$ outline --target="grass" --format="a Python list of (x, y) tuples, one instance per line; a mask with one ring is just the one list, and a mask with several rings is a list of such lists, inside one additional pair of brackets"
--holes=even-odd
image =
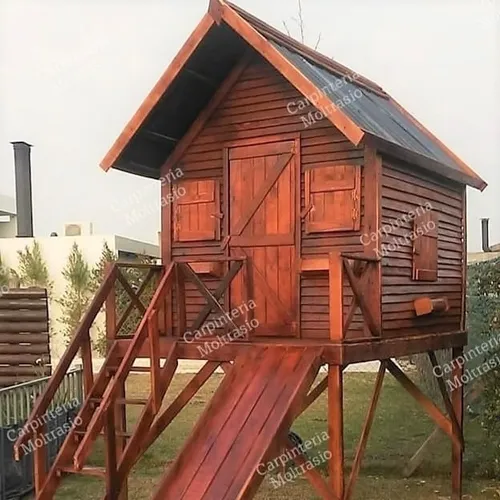
[[(449, 440), (443, 437), (414, 477), (407, 479), (402, 478), (402, 468), (432, 430), (433, 424), (404, 390), (388, 376), (385, 382), (369, 444), (354, 496), (358, 500), (445, 500), (450, 498), (450, 464), (451, 456)], [(220, 375), (214, 375), (179, 416), (142, 458), (135, 468), (129, 480), (129, 499), (134, 500), (151, 498), (167, 465), (172, 462), (204, 407), (215, 391), (221, 379)], [(488, 478), (484, 463), (485, 457), (494, 452), (488, 448), (488, 441), (477, 422), (468, 422), (466, 429), (467, 448), (465, 458), (465, 499), (500, 500), (500, 481)], [(345, 401), (345, 441), (347, 466), (352, 461), (373, 389), (374, 374), (351, 373), (346, 376)], [(276, 499), (296, 500), (319, 498), (305, 478), (301, 477), (276, 489), (266, 477), (255, 498), (259, 500)], [(103, 498), (103, 484), (102, 480), (79, 476), (66, 478), (56, 497), (60, 500), (81, 499), (90, 500)], [(325, 393), (294, 424), (293, 429), (304, 439), (311, 438), (327, 430), (326, 413), (326, 397)], [(131, 376), (126, 397), (132, 398), (145, 397), (149, 388), (149, 378), (145, 375)], [(166, 402), (172, 400), (190, 379), (192, 375), (176, 375)], [(103, 445), (98, 441), (91, 459), (91, 465), (103, 465)], [(133, 425), (141, 409), (133, 407), (129, 411), (129, 422)], [(326, 450), (326, 442), (310, 451), (312, 455)], [(326, 475), (326, 463), (319, 469)]]

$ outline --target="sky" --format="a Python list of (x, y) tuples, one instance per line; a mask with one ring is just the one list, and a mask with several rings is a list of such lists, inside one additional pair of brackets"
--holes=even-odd
[[(206, 11), (209, 0), (0, 0), (0, 193), (13, 196), (15, 192), (12, 141), (23, 140), (33, 145), (32, 166), (35, 236), (46, 236), (55, 231), (61, 234), (65, 223), (92, 222), (96, 233), (113, 233), (156, 243), (160, 217), (158, 211), (150, 210), (139, 222), (131, 223), (124, 209), (137, 192), (144, 199), (159, 200), (159, 182), (116, 171), (104, 173), (98, 164)], [(484, 193), (468, 188), (468, 242), (470, 252), (481, 248), (480, 217), (490, 217), (491, 243), (500, 243), (500, 0), (302, 0), (306, 42), (313, 46), (321, 33), (320, 51), (378, 83), (489, 183)], [(286, 21), (292, 33), (299, 36), (292, 18), (298, 14), (296, 1), (236, 0), (239, 5), (278, 28)]]

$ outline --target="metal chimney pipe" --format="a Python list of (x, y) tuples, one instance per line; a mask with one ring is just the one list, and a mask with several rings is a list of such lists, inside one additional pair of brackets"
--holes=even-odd
[(31, 167), (31, 160), (30, 155), (32, 146), (23, 141), (12, 142), (14, 153), (16, 196), (17, 224), (17, 237), (33, 237), (33, 219), (32, 196)]
[(490, 248), (489, 241), (489, 219), (487, 218), (482, 218), (481, 220), (482, 236), (482, 248), (483, 252), (490, 252), (493, 250)]

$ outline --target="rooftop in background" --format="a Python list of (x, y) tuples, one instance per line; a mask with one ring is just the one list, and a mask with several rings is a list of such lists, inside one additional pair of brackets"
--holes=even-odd
[(0, 194), (0, 216), (7, 215), (12, 216), (10, 215), (16, 216), (15, 200), (14, 198), (9, 196)]
[[(220, 0), (211, 0), (209, 10), (133, 117), (101, 163), (104, 169), (114, 168), (143, 176), (159, 178), (161, 167), (173, 152), (238, 62), (250, 52), (266, 59), (310, 101), (317, 95), (315, 106), (355, 145), (366, 143), (372, 144), (382, 152), (453, 180), (483, 190), (487, 185), (479, 176), (401, 106), (378, 85), (335, 61), (296, 41), (231, 3)], [(342, 106), (337, 104), (355, 92), (362, 95)]]

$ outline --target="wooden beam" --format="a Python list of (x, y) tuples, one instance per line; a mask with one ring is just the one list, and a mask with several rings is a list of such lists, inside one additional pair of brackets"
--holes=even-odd
[(360, 286), (349, 263), (345, 260), (343, 262), (347, 277), (357, 302), (358, 303), (364, 319), (372, 335), (379, 338), (381, 336), (380, 327), (372, 316), (371, 308), (365, 296), (364, 291)]
[(307, 98), (316, 102), (315, 107), (323, 113), (331, 122), (336, 127), (356, 146), (360, 143), (364, 136), (364, 131), (360, 128), (344, 113), (317, 87), (300, 71), (291, 63), (265, 38), (250, 24), (238, 14), (229, 5), (221, 5), (222, 19), (232, 28), (287, 79), (300, 92)]
[(313, 258), (304, 258), (300, 259), (298, 267), (300, 272), (308, 272), (329, 271), (329, 257), (315, 257)]
[(235, 66), (224, 81), (219, 87), (206, 107), (201, 112), (196, 119), (191, 125), (187, 133), (181, 139), (175, 148), (161, 168), (161, 174), (164, 175), (177, 164), (191, 144), (203, 129), (210, 118), (223, 100), (237, 81), (247, 66), (250, 60), (250, 55), (248, 52)]
[(338, 251), (330, 252), (329, 259), (329, 310), (330, 332), (330, 340), (342, 340), (344, 337), (344, 332), (343, 327), (344, 323), (343, 316), (343, 283), (342, 260)]
[[(382, 335), (382, 268), (381, 261), (382, 237), (380, 231), (382, 224), (382, 159), (373, 148), (365, 146), (364, 156), (365, 164), (363, 169), (364, 185), (370, 188), (365, 190), (363, 228), (363, 232), (368, 238), (368, 242), (363, 241), (363, 236), (360, 241), (365, 244), (364, 254), (372, 257), (371, 262), (366, 271), (367, 282), (363, 286), (365, 296), (377, 331)], [(365, 332), (369, 335), (367, 325), (364, 326)]]
[[(132, 310), (136, 307), (136, 303), (131, 300), (127, 307), (120, 318), (115, 328), (116, 334), (120, 331), (123, 326), (128, 318)], [(154, 275), (157, 271), (157, 269), (151, 269), (148, 273), (140, 287), (137, 293), (137, 296), (140, 300), (140, 297)], [(106, 311), (107, 314), (107, 308)]]
[(377, 408), (383, 384), (386, 368), (386, 362), (384, 359), (381, 363), (377, 377), (374, 391), (367, 416), (364, 425), (359, 443), (356, 452), (355, 458), (353, 464), (349, 481), (343, 500), (351, 500), (354, 491), (354, 487), (357, 480), (366, 449), (374, 418), (376, 409)]
[(146, 308), (142, 302), (141, 302), (133, 289), (123, 274), (119, 270), (117, 277), (118, 280), (122, 285), (124, 289), (130, 298), (133, 304), (138, 308), (139, 312), (143, 314), (146, 312)]
[[(408, 462), (404, 469), (403, 473), (405, 478), (412, 476), (417, 469), (421, 465), (433, 444), (437, 442), (442, 432), (440, 428), (436, 426), (433, 431), (428, 437), (417, 451)], [(471, 404), (481, 396), (482, 391), (478, 384), (469, 391), (468, 391), (464, 398), (464, 405), (467, 406)]]
[(334, 496), (330, 487), (321, 474), (316, 468), (307, 467), (308, 462), (302, 453), (296, 454), (297, 445), (293, 443), (289, 438), (285, 449), (290, 452), (294, 463), (304, 471), (305, 476), (313, 487), (323, 500), (336, 500), (336, 497)]
[[(464, 450), (460, 443), (455, 440), (452, 443), (452, 495), (451, 500), (462, 500), (463, 461), (463, 456)], [(451, 392), (451, 397), (453, 408), (461, 433), (463, 432), (464, 412), (464, 388), (461, 380), (464, 373), (464, 365), (455, 362), (452, 373), (452, 380), (460, 380), (458, 387)], [(464, 350), (463, 348), (454, 348), (452, 351), (452, 359), (456, 359), (463, 356)]]
[(176, 143), (180, 140), (179, 139), (146, 129), (145, 129), (141, 131), (141, 134), (155, 139), (161, 142), (168, 143)]
[(213, 80), (210, 78), (191, 69), (185, 69), (185, 72), (190, 75), (202, 82), (208, 85), (214, 89), (218, 88), (218, 83)]
[(117, 452), (116, 441), (114, 405), (110, 405), (106, 412), (106, 416), (104, 428), (105, 460), (106, 466), (106, 495), (109, 500), (118, 500), (119, 494), (119, 487), (117, 481)]
[(205, 321), (215, 306), (212, 299), (220, 305), (218, 301), (227, 289), (232, 281), (243, 265), (243, 260), (240, 260), (233, 263), (225, 277), (222, 280), (216, 290), (212, 294), (208, 304), (204, 306), (190, 328), (190, 332), (197, 330)]
[(33, 476), (35, 491), (37, 498), (41, 493), (42, 489), (47, 478), (47, 449), (45, 443), (45, 435), (47, 430), (47, 426), (44, 422), (39, 430), (35, 431), (33, 438), (34, 443), (38, 439), (42, 440), (43, 446), (35, 446), (35, 449), (33, 453), (33, 470), (34, 476)]
[(447, 418), (428, 396), (427, 397), (392, 360), (387, 360), (387, 369), (419, 404), (434, 421), (450, 438), (456, 446), (461, 447), (460, 441), (453, 431), (451, 420)]
[(300, 409), (299, 410), (296, 418), (309, 408), (326, 389), (328, 386), (328, 380), (329, 378), (327, 374), (321, 382), (316, 385), (307, 395), (304, 400)]
[(213, 19), (217, 25), (220, 25), (222, 21), (221, 10), (221, 2), (218, 0), (210, 0), (208, 12)]
[(197, 48), (199, 44), (213, 25), (213, 19), (207, 12), (200, 22), (154, 87), (126, 126), (109, 151), (101, 162), (101, 167), (106, 171), (113, 167), (118, 158), (132, 138), (164, 94), (167, 89), (178, 75), (188, 60)]
[(344, 441), (343, 418), (343, 371), (341, 366), (335, 365), (330, 365), (328, 373), (328, 419), (329, 449), (331, 456), (329, 463), (329, 472), (330, 482), (335, 499), (344, 499), (344, 493), (345, 484), (344, 475)]
[[(453, 405), (449, 396), (443, 377), (436, 377), (439, 389), (443, 398), (443, 401), (449, 417), (452, 423), (454, 433), (459, 439), (461, 443), (462, 449), (465, 447), (464, 441), (464, 437), (462, 431), (454, 410)], [(434, 351), (429, 351), (428, 354), (429, 358), (434, 370), (433, 373), (437, 373), (435, 371), (439, 366), (438, 360)]]
[(208, 361), (177, 396), (172, 403), (157, 416), (149, 430), (147, 435), (141, 447), (141, 454), (147, 450), (162, 433), (174, 419), (198, 392), (213, 374), (219, 365), (219, 362), (212, 362)]
[[(152, 394), (149, 401), (141, 414), (134, 430), (133, 434), (128, 443), (119, 462), (117, 474), (119, 485), (125, 480), (135, 460), (138, 448), (139, 450), (147, 435), (157, 413), (154, 409), (153, 405), (149, 404), (152, 400)], [(159, 398), (163, 398), (174, 376), (178, 364), (176, 350), (176, 344), (173, 342), (164, 365), (161, 369), (159, 384)], [(105, 496), (105, 500), (111, 500), (111, 499)]]

